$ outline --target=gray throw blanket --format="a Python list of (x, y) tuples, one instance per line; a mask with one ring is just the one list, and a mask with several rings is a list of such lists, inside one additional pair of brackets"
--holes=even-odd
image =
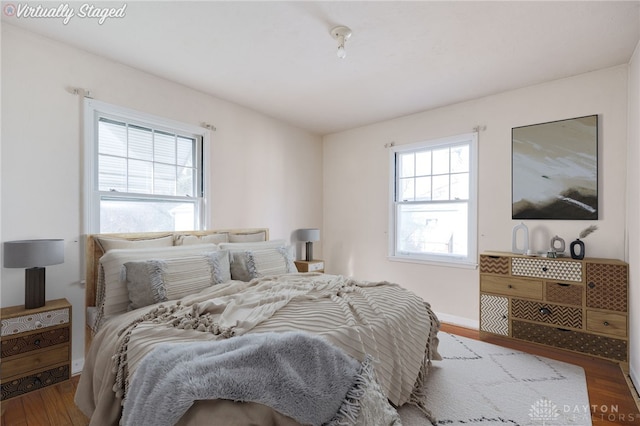
[(268, 406), (304, 424), (318, 425), (329, 424), (354, 424), (360, 407), (358, 401), (364, 392), (363, 368), (368, 368), (369, 357), (363, 365), (320, 337), (300, 332), (250, 334), (221, 341), (190, 343), (169, 343), (159, 345), (142, 360), (133, 377), (125, 400), (121, 425), (174, 425), (196, 400), (217, 399), (257, 402)]

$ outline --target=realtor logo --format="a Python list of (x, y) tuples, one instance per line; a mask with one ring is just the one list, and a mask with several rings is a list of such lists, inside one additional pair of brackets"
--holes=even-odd
[(539, 422), (543, 425), (556, 420), (560, 416), (560, 412), (557, 406), (552, 402), (546, 398), (542, 398), (534, 403), (531, 407), (529, 414), (530, 418), (535, 422)]

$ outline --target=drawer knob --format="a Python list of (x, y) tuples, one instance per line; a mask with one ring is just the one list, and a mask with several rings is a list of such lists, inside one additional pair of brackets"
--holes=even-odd
[(548, 268), (546, 267), (542, 267), (542, 271), (545, 272), (549, 271), (548, 270)]
[(604, 321), (603, 324), (603, 325), (607, 327), (611, 324), (607, 321)]
[(510, 284), (509, 283), (507, 287), (510, 289), (514, 288), (512, 287), (514, 286)]
[(544, 315), (551, 315), (551, 310), (549, 308), (545, 307), (539, 309), (539, 312)]
[(593, 289), (595, 287), (595, 283), (591, 282), (589, 282), (588, 285), (589, 288)]
[(36, 346), (40, 346), (40, 339), (36, 339), (34, 342), (35, 347)]

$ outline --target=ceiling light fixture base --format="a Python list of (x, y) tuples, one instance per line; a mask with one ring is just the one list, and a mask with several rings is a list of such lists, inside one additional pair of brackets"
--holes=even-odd
[(331, 32), (332, 37), (340, 41), (341, 38), (346, 41), (352, 34), (352, 33), (351, 29), (345, 26), (337, 26), (332, 29)]
[(350, 28), (343, 26), (338, 26), (331, 29), (331, 34), (334, 39), (338, 40), (337, 56), (342, 59), (346, 57), (345, 44), (346, 40), (348, 40), (352, 34), (352, 32)]

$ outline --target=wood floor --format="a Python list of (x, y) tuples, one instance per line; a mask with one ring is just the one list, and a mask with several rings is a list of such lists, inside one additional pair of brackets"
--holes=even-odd
[(48, 387), (2, 403), (3, 414), (1, 424), (5, 426), (15, 425), (24, 426), (87, 426), (90, 420), (79, 411), (74, 402), (74, 396), (80, 375), (74, 377), (69, 381)]
[[(582, 366), (585, 370), (592, 415), (593, 425), (640, 425), (640, 413), (622, 372), (617, 364), (525, 343), (495, 338), (487, 341), (504, 346), (542, 356)], [(83, 426), (88, 424), (88, 420), (76, 407), (73, 400), (79, 376), (74, 376), (70, 381), (49, 387), (2, 403), (2, 416), (0, 424), (7, 426), (68, 426), (66, 425)], [(448, 332), (475, 339), (479, 338), (479, 331), (443, 324), (442, 330)]]

